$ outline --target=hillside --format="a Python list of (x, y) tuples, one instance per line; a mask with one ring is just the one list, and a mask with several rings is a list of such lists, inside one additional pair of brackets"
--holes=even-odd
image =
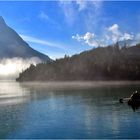
[(41, 53), (31, 48), (17, 33), (5, 23), (4, 19), (0, 16), (0, 59), (9, 58), (19, 57), (24, 59), (24, 58), (28, 59), (26, 58), (38, 57), (41, 61), (46, 62), (44, 61), (49, 61), (51, 60), (48, 56)]
[(17, 81), (56, 81), (83, 80), (140, 80), (140, 44), (130, 47), (119, 48), (118, 44), (112, 46), (105, 47), (101, 47), (87, 51), (80, 53), (82, 54), (75, 55), (71, 57), (66, 57), (55, 61), (48, 64), (39, 64), (36, 66), (32, 65), (27, 69), (21, 73), (17, 79)]

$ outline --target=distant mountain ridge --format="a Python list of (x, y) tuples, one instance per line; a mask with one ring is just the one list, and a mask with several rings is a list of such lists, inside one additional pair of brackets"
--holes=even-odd
[(51, 59), (46, 55), (44, 55), (44, 54), (37, 51), (32, 48), (18, 35), (18, 33), (8, 26), (5, 22), (2, 16), (0, 16), (0, 59), (9, 58), (19, 57), (22, 58), (26, 59), (30, 58), (35, 57), (39, 58), (42, 62), (51, 61)]

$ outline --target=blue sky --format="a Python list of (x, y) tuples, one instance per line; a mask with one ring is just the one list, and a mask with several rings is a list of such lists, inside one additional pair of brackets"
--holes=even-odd
[(70, 55), (74, 54), (79, 53), (85, 50), (91, 49), (98, 46), (105, 46), (109, 44), (114, 43), (119, 40), (123, 40), (132, 39), (139, 41), (140, 37), (140, 2), (124, 1), (117, 2), (111, 1), (87, 1), (78, 0), (74, 1), (22, 1), (4, 2), (0, 2), (0, 15), (4, 18), (8, 25), (14, 29), (20, 34), (23, 39), (29, 43), (31, 47), (50, 56), (52, 58), (59, 58), (64, 56), (64, 54)]

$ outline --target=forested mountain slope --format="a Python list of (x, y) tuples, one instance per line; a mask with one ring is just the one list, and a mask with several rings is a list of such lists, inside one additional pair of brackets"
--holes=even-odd
[(17, 79), (17, 81), (59, 81), (86, 80), (140, 80), (140, 44), (135, 45), (137, 46), (119, 48), (119, 44), (115, 44), (117, 45), (96, 48), (88, 51), (83, 52), (77, 55), (75, 55), (71, 57), (67, 57), (51, 62), (48, 64), (43, 63), (41, 64), (36, 65), (36, 66), (32, 65), (27, 69), (21, 73)]

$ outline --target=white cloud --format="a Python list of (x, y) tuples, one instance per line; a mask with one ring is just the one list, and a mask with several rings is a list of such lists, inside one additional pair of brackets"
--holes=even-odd
[(56, 43), (56, 44), (45, 40), (39, 39), (34, 37), (21, 34), (20, 35), (23, 39), (24, 40), (28, 42), (35, 43), (42, 45), (45, 45), (51, 47), (62, 49), (67, 49), (61, 45), (60, 45)]
[(85, 40), (85, 43), (89, 45), (90, 46), (95, 46), (95, 47), (99, 46), (99, 41), (96, 39), (94, 34), (89, 32), (88, 32), (83, 36), (83, 40)]
[(72, 39), (75, 39), (80, 42), (83, 38), (83, 37), (78, 34), (77, 34), (74, 36), (73, 34)]
[(102, 4), (102, 1), (91, 1), (79, 0), (75, 0), (75, 3), (78, 5), (79, 9), (77, 10), (81, 11), (89, 8), (89, 6), (91, 6), (95, 8), (96, 10), (100, 8)]
[(130, 40), (134, 39), (134, 35), (133, 34), (125, 33), (124, 34), (121, 39), (122, 40)]
[(84, 27), (84, 28), (88, 30), (89, 31), (96, 31), (98, 27), (100, 22), (103, 20), (102, 13), (102, 6), (103, 2), (99, 1), (87, 1), (86, 8), (85, 7), (86, 12), (83, 12), (84, 20), (83, 19)]
[[(116, 43), (117, 41), (132, 40), (136, 38), (133, 34), (125, 33), (127, 32), (123, 33), (119, 28), (119, 25), (117, 24), (113, 24), (113, 25), (107, 28), (106, 29), (101, 35), (100, 37), (99, 37), (93, 33), (89, 32), (85, 33), (87, 34), (81, 35), (77, 34), (74, 36), (72, 36), (72, 38), (80, 42), (83, 42), (89, 46), (97, 47), (100, 46), (107, 46), (107, 45)], [(139, 37), (139, 41), (140, 39), (140, 34), (137, 35), (137, 41)]]
[(87, 32), (86, 34), (82, 35), (77, 34), (76, 36), (72, 36), (72, 39), (75, 39), (80, 42), (84, 42), (86, 45), (87, 43), (89, 47), (90, 46), (97, 47), (102, 44), (101, 43), (95, 36), (94, 33)]
[(108, 39), (111, 39), (114, 43), (120, 40), (120, 38), (122, 35), (123, 34), (119, 31), (119, 27), (118, 24), (113, 24), (112, 26), (108, 27), (108, 32), (111, 34), (108, 35)]
[(93, 33), (87, 32), (84, 36), (84, 40), (88, 40), (93, 39), (95, 35)]
[(64, 15), (66, 19), (66, 21), (69, 25), (73, 25), (74, 21), (75, 23), (76, 15), (76, 10), (74, 9), (72, 1), (60, 1), (59, 5), (63, 11)]
[[(100, 1), (93, 1), (79, 0), (71, 1), (73, 0), (65, 1), (59, 0), (60, 4), (59, 4), (61, 8), (62, 9), (65, 16), (65, 18), (68, 24), (71, 25), (75, 25), (78, 20), (81, 15), (79, 14), (82, 14), (84, 20), (83, 20), (82, 24), (84, 24), (85, 28), (89, 29), (93, 29), (94, 27), (98, 22), (98, 18), (101, 12), (102, 3), (104, 2)], [(86, 13), (82, 12), (83, 10), (87, 10)]]
[(87, 8), (87, 1), (79, 0), (74, 1), (76, 2), (76, 3), (79, 7), (79, 9), (77, 10), (81, 11)]
[(123, 33), (119, 28), (119, 25), (117, 24), (113, 24), (113, 25), (107, 28), (108, 33), (107, 31), (106, 34), (106, 39), (112, 41), (110, 42), (116, 43), (117, 41), (130, 40), (134, 39), (134, 35), (132, 34), (127, 33)]
[(116, 24), (114, 24), (108, 28), (108, 31), (112, 32), (113, 34), (120, 35), (119, 28), (120, 27)]

